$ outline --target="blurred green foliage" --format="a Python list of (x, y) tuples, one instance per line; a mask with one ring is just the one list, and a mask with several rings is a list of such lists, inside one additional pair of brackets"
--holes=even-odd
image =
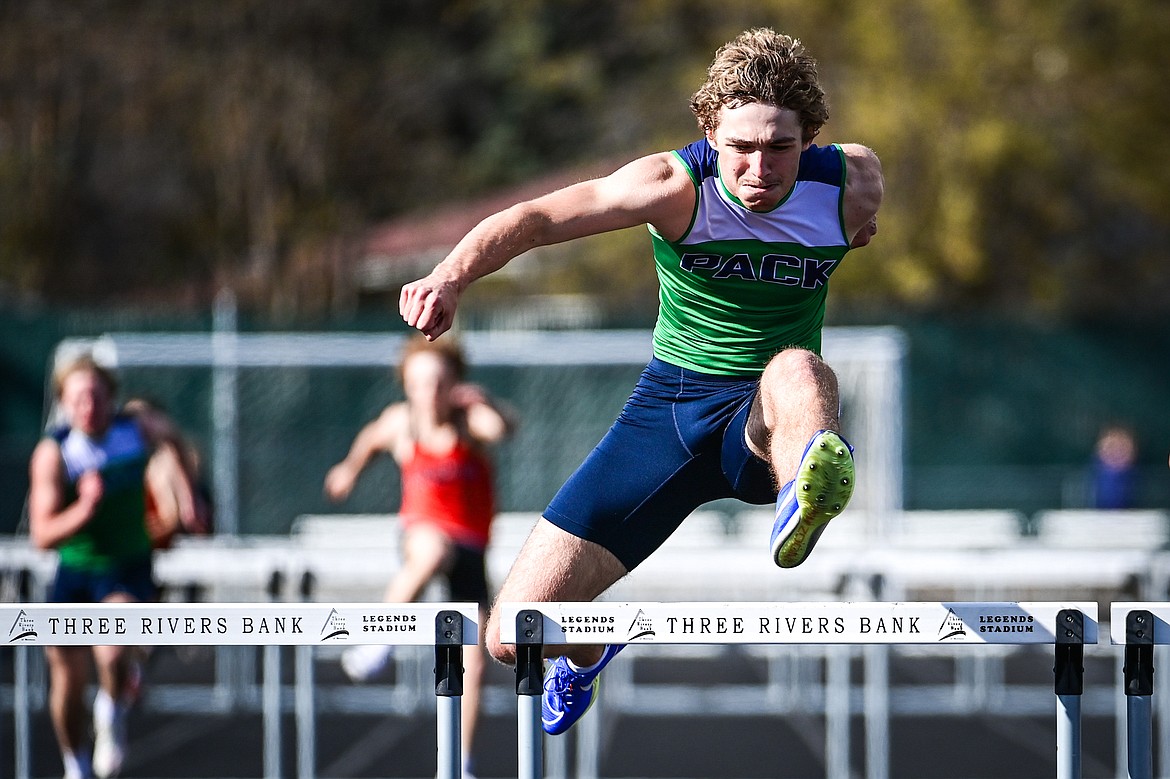
[[(866, 142), (882, 156), (888, 183), (878, 239), (837, 273), (832, 315), (843, 320), (894, 307), (918, 312), (976, 310), (1044, 318), (1163, 317), (1170, 309), (1170, 279), (1164, 260), (1170, 225), (1170, 106), (1161, 89), (1170, 65), (1170, 4), (1156, 0), (843, 0), (445, 0), (192, 0), (183, 3), (28, 0), (0, 3), (0, 297), (77, 304), (157, 301), (204, 310), (218, 286), (232, 285), (246, 306), (301, 315), (329, 311), (342, 296), (345, 274), (337, 243), (382, 220), (509, 187), (538, 175), (596, 160), (616, 160), (684, 144), (698, 134), (686, 104), (718, 45), (749, 26), (770, 26), (801, 38), (820, 63), (833, 114), (820, 140)], [(654, 308), (654, 274), (642, 232), (628, 231), (573, 248), (523, 291), (600, 293), (622, 307)]]

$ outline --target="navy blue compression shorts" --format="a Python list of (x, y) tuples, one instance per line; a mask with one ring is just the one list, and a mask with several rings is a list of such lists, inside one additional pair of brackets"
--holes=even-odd
[(568, 533), (604, 546), (630, 571), (657, 549), (696, 507), (716, 499), (733, 497), (752, 504), (767, 504), (776, 501), (776, 491), (769, 466), (750, 451), (745, 440), (745, 428), (759, 380), (710, 375), (678, 367), (654, 358), (648, 365), (614, 425), (553, 499), (543, 516)]
[(47, 600), (53, 603), (99, 603), (115, 593), (127, 594), (139, 602), (149, 602), (156, 599), (157, 591), (152, 574), (152, 559), (148, 557), (125, 562), (106, 571), (88, 571), (76, 569), (60, 564)]

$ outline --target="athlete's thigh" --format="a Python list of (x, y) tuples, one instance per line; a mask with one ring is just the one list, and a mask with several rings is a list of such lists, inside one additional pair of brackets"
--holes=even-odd
[(91, 648), (83, 646), (45, 646), (45, 654), (50, 672), (55, 678), (68, 678), (74, 681), (79, 686), (83, 686), (89, 678)]
[(521, 549), (497, 595), (498, 602), (538, 601), (591, 601), (624, 576), (628, 571), (613, 554), (598, 544), (575, 536), (542, 518), (534, 527)]
[(628, 572), (614, 555), (599, 545), (572, 535), (542, 518), (535, 526), (517, 556), (496, 597), (497, 607), (491, 610), (484, 636), (486, 646), (493, 656), (505, 663), (515, 662), (514, 648), (501, 643), (499, 604), (525, 602), (591, 601)]
[(648, 367), (614, 425), (552, 499), (543, 516), (571, 536), (589, 541), (609, 551), (628, 571), (633, 569), (664, 541), (696, 506), (728, 494), (726, 482), (719, 470), (716, 417), (704, 396), (687, 395), (688, 388), (681, 378), (664, 376)]
[(435, 526), (424, 522), (411, 522), (402, 532), (402, 556), (404, 565), (419, 572), (421, 576), (428, 578), (437, 574), (447, 566), (454, 553), (454, 543), (445, 533)]
[(730, 421), (724, 433), (721, 456), (721, 467), (735, 497), (749, 504), (763, 505), (774, 502), (777, 496), (775, 478), (770, 465), (765, 459), (768, 448), (768, 433), (763, 423), (760, 398), (758, 392), (751, 398), (746, 400)]

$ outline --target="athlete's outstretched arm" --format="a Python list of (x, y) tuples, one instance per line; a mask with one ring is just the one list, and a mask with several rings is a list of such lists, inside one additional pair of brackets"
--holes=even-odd
[(857, 144), (842, 144), (846, 159), (846, 190), (844, 196), (844, 209), (845, 229), (851, 241), (851, 248), (859, 248), (868, 244), (877, 232), (877, 215), (884, 193), (884, 180), (880, 161), (873, 149)]
[(64, 473), (59, 446), (54, 440), (44, 439), (35, 447), (30, 463), (30, 486), (28, 499), (30, 539), (35, 547), (42, 549), (54, 548), (75, 534), (91, 520), (104, 493), (104, 482), (96, 470), (83, 473), (76, 482), (77, 498), (68, 504), (64, 481)]
[(433, 340), (451, 327), (460, 295), (470, 283), (503, 267), (509, 260), (533, 248), (648, 223), (658, 225), (677, 222), (676, 212), (689, 216), (694, 194), (686, 169), (670, 153), (660, 153), (637, 159), (605, 177), (583, 182), (513, 206), (484, 219), (464, 237), (452, 251), (426, 278), (404, 285), (400, 297), (400, 312), (406, 322)]
[(336, 502), (344, 500), (348, 497), (361, 473), (374, 457), (383, 452), (392, 452), (406, 433), (408, 413), (404, 402), (390, 405), (375, 419), (364, 426), (355, 437), (345, 458), (331, 468), (326, 474), (324, 488), (327, 497)]
[(452, 388), (451, 401), (454, 406), (463, 409), (465, 415), (467, 432), (473, 439), (481, 444), (494, 444), (513, 434), (518, 424), (518, 415), (510, 405), (494, 397), (479, 385), (470, 383), (461, 383)]

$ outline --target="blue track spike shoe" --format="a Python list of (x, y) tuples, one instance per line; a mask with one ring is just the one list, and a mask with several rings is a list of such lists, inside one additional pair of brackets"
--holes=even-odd
[(853, 494), (855, 475), (853, 448), (836, 432), (822, 429), (813, 436), (803, 453), (795, 480), (784, 485), (778, 496), (775, 522), (771, 536), (771, 551), (776, 564), (783, 568), (797, 567), (806, 559), (829, 521), (842, 512)]
[(589, 669), (580, 671), (572, 669), (564, 656), (557, 657), (552, 663), (544, 679), (542, 702), (542, 727), (548, 735), (558, 735), (565, 732), (587, 712), (595, 700), (599, 682), (598, 676), (603, 668), (625, 645), (606, 645), (600, 661)]

